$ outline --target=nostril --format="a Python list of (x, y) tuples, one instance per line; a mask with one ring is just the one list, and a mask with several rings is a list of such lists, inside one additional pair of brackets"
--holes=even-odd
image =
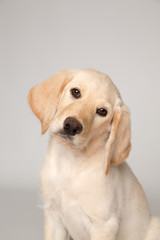
[(70, 129), (71, 127), (69, 123), (64, 123), (64, 130), (66, 134), (69, 134), (70, 133)]
[(64, 123), (64, 128), (67, 129), (71, 128), (70, 127), (70, 126), (67, 122), (65, 125)]
[(81, 123), (79, 123), (75, 129), (76, 134), (78, 134), (82, 132), (83, 127)]
[(75, 129), (77, 128), (73, 129), (73, 135), (76, 135), (77, 133), (77, 129)]

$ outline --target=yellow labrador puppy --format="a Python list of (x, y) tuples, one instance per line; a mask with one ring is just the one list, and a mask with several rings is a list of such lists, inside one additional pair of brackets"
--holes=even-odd
[(33, 111), (40, 120), (42, 125), (42, 135), (46, 132), (49, 127), (50, 139), (45, 161), (41, 173), (41, 186), (44, 204), (45, 226), (45, 240), (68, 240), (68, 235), (75, 240), (160, 240), (160, 221), (156, 218), (151, 216), (149, 209), (148, 204), (141, 186), (125, 161), (131, 149), (130, 137), (131, 139), (130, 118), (129, 110), (122, 99), (118, 90), (109, 77), (102, 73), (89, 69), (72, 71), (65, 70), (39, 84), (32, 88), (29, 94), (29, 103)]

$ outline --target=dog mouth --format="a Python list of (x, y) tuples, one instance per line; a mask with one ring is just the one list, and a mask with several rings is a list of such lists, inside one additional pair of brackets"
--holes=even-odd
[(72, 148), (77, 149), (81, 149), (85, 147), (86, 147), (86, 141), (84, 144), (84, 138), (80, 139), (82, 138), (78, 139), (80, 138), (76, 139), (75, 137), (78, 135), (74, 136), (76, 135), (73, 136), (69, 134), (67, 134), (63, 129), (61, 130), (60, 130), (53, 134), (57, 135), (58, 138), (63, 142), (72, 146)]
[(70, 135), (65, 132), (66, 131), (60, 130), (61, 131), (57, 132), (57, 134), (60, 138), (66, 142), (68, 142), (72, 144), (73, 145), (74, 145), (73, 142), (73, 136)]

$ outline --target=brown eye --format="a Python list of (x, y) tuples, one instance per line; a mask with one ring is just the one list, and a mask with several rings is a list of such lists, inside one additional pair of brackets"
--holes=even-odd
[(96, 113), (103, 117), (105, 117), (107, 114), (107, 110), (102, 108), (98, 109), (97, 109)]
[(73, 89), (70, 90), (70, 91), (73, 97), (78, 98), (82, 97), (81, 96), (81, 94), (79, 90), (75, 88)]

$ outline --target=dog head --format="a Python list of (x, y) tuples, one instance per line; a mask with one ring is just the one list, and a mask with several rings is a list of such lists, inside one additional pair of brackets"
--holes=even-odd
[(51, 135), (56, 135), (62, 143), (64, 143), (76, 149), (84, 149), (92, 143), (98, 142), (102, 147), (104, 146), (106, 150), (105, 153), (105, 171), (108, 171), (110, 164), (118, 164), (124, 161), (128, 155), (131, 147), (130, 138), (131, 134), (130, 127), (130, 117), (129, 110), (123, 102), (118, 90), (109, 77), (102, 73), (89, 69), (84, 70), (79, 70), (75, 71), (65, 70), (37, 85), (30, 90), (28, 97), (30, 105), (33, 111), (40, 120), (42, 127), (42, 135), (49, 129)]

